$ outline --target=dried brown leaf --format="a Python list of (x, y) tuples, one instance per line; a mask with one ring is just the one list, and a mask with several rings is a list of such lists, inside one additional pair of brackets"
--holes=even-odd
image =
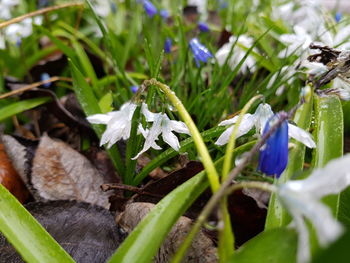
[(29, 193), (20, 177), (13, 166), (10, 160), (5, 151), (4, 146), (3, 144), (0, 144), (0, 183), (4, 186), (22, 203), (27, 200), (30, 194)]
[(100, 187), (104, 182), (102, 177), (93, 165), (82, 155), (63, 142), (51, 139), (45, 134), (41, 139), (33, 161), (31, 180), (32, 185), (37, 191), (40, 197), (49, 200), (74, 200), (83, 201), (109, 208), (108, 193), (102, 192)]

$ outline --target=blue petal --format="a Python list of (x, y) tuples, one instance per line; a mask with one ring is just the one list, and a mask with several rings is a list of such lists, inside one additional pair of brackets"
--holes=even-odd
[[(277, 179), (282, 173), (286, 168), (288, 161), (288, 122), (284, 121), (280, 127), (276, 131), (267, 141), (264, 147), (260, 152), (259, 163), (258, 170), (266, 174), (271, 176), (276, 175)], [(266, 134), (270, 128), (270, 122), (267, 122), (266, 126), (265, 126), (263, 134)], [(272, 118), (276, 118), (276, 114), (275, 116)]]
[(165, 53), (171, 53), (172, 42), (171, 38), (167, 37), (164, 44), (164, 49)]
[(193, 53), (194, 57), (197, 67), (201, 66), (200, 65), (200, 61), (206, 63), (208, 59), (209, 58), (213, 57), (213, 56), (209, 50), (203, 45), (199, 42), (197, 38), (193, 38), (189, 43), (189, 45)]
[(201, 32), (206, 33), (204, 32), (209, 32), (209, 26), (204, 22), (199, 22), (198, 24), (198, 28)]
[(157, 9), (150, 1), (146, 0), (143, 1), (143, 6), (148, 16), (151, 18), (156, 14), (157, 14)]

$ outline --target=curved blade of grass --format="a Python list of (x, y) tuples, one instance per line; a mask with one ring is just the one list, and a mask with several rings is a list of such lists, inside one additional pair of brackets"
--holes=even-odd
[(26, 209), (18, 202), (16, 198), (12, 196), (7, 189), (0, 184), (0, 230), (11, 244), (15, 247), (18, 252), (26, 262), (48, 262), (52, 263), (71, 262), (75, 262), (70, 256), (46, 231)]
[[(265, 227), (267, 229), (284, 226), (288, 225), (290, 221), (290, 217), (288, 213), (284, 207), (280, 203), (273, 193), (271, 197), (268, 210)], [(302, 171), (304, 163), (305, 151), (305, 146), (300, 142), (293, 140), (296, 146), (289, 152), (288, 166), (279, 179), (279, 182), (285, 182), (289, 180), (296, 172)], [(294, 118), (294, 122), (298, 125), (297, 126), (305, 130), (309, 129), (312, 120), (313, 102), (311, 99), (311, 101), (302, 105), (297, 111)]]
[[(162, 242), (173, 225), (177, 220), (190, 206), (196, 199), (209, 185), (206, 179), (207, 177), (204, 170), (178, 187), (161, 200), (148, 215), (144, 218), (127, 238), (113, 255), (108, 262), (110, 263), (129, 262), (139, 262), (137, 263), (151, 262), (152, 259), (157, 252)], [(235, 155), (240, 154), (248, 150), (252, 145), (251, 143), (235, 148)], [(215, 163), (216, 167), (221, 167), (222, 163), (222, 158)]]
[(42, 98), (37, 98), (25, 100), (20, 101), (12, 103), (0, 109), (0, 121), (2, 121), (7, 118), (20, 113), (24, 111), (29, 110), (46, 103), (50, 101), (52, 99), (48, 97), (40, 97)]
[(241, 263), (281, 263), (279, 262), (288, 263), (296, 263), (297, 236), (294, 230), (289, 229), (285, 228), (276, 228), (262, 233), (250, 240), (245, 244), (232, 256), (228, 262)]
[[(101, 109), (95, 96), (90, 86), (87, 82), (82, 74), (74, 63), (70, 59), (69, 63), (72, 74), (73, 82), (73, 87), (78, 100), (83, 110), (87, 116), (99, 113), (102, 113)], [(107, 151), (113, 162), (117, 171), (119, 175), (124, 175), (125, 167), (120, 154), (116, 146), (113, 147), (107, 150)], [(101, 137), (104, 130), (103, 125), (92, 125), (97, 135)]]
[[(343, 152), (343, 118), (342, 107), (338, 97), (333, 97), (317, 98), (315, 101), (316, 120), (316, 124), (314, 136), (317, 141), (317, 147), (314, 153), (313, 160), (313, 166), (316, 168), (320, 168), (324, 166), (331, 160), (342, 156)], [(325, 198), (325, 202), (329, 205), (334, 213), (336, 215), (338, 206), (338, 201), (339, 196), (335, 195), (333, 196), (329, 196)]]

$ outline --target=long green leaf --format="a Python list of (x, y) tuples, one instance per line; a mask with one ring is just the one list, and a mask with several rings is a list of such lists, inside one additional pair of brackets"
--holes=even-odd
[(57, 243), (25, 208), (18, 202), (16, 198), (11, 195), (7, 189), (0, 184), (0, 230), (11, 244), (15, 247), (18, 252), (26, 262), (36, 263), (37, 262), (48, 263), (75, 262), (65, 250)]
[(297, 238), (297, 234), (293, 230), (285, 228), (276, 228), (262, 233), (250, 240), (239, 249), (231, 258), (229, 262), (236, 263), (296, 263)]
[[(330, 160), (343, 156), (343, 115), (341, 102), (338, 97), (334, 96), (329, 97), (319, 98), (315, 99), (316, 124), (314, 136), (315, 136), (317, 147), (314, 152), (313, 161), (313, 166), (316, 168), (324, 167)], [(333, 213), (337, 216), (339, 212), (342, 213), (340, 207), (340, 195), (333, 195), (325, 198), (325, 203), (332, 209)]]
[[(173, 225), (177, 220), (190, 206), (196, 199), (208, 186), (207, 178), (205, 172), (203, 171), (195, 176), (178, 187), (161, 200), (153, 209), (138, 225), (122, 244), (114, 254), (109, 261), (109, 263), (130, 262), (146, 263), (150, 262), (157, 252), (163, 240)], [(252, 145), (248, 144), (235, 148), (235, 155), (238, 155), (248, 150)], [(219, 168), (222, 164), (222, 159), (221, 159), (215, 163)]]
[[(266, 220), (265, 228), (269, 229), (277, 227), (286, 226), (290, 221), (290, 217), (288, 213), (278, 200), (274, 194), (273, 194), (270, 200), (268, 212)], [(295, 144), (295, 148), (291, 150), (289, 156), (288, 165), (286, 169), (279, 179), (279, 182), (285, 182), (289, 180), (295, 173), (302, 171), (304, 162), (305, 150), (305, 146), (301, 143), (294, 140), (293, 141)], [(313, 102), (311, 101), (308, 103), (306, 103), (299, 108), (295, 115), (294, 120), (298, 127), (307, 130), (309, 129), (312, 119)]]
[(25, 100), (20, 101), (12, 103), (0, 109), (0, 121), (2, 121), (7, 118), (20, 113), (24, 111), (29, 110), (46, 103), (50, 101), (52, 99), (48, 97), (40, 97), (42, 98), (37, 98)]

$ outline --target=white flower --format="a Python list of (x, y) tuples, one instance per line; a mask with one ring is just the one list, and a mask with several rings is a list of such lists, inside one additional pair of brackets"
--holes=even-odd
[(334, 241), (342, 234), (343, 229), (340, 223), (334, 219), (330, 210), (321, 200), (323, 197), (332, 194), (337, 194), (350, 185), (350, 173), (349, 169), (350, 161), (350, 154), (330, 162), (323, 168), (315, 170), (308, 178), (303, 180), (289, 181), (278, 186), (278, 197), (282, 204), (287, 208), (293, 219), (292, 223), (298, 232), (298, 249), (297, 258), (299, 263), (304, 263), (309, 261), (310, 257), (310, 251), (308, 227), (306, 225), (305, 218), (311, 222), (315, 229), (320, 245), (325, 246)]
[(198, 11), (201, 15), (201, 19), (204, 20), (206, 20), (208, 15), (207, 8), (207, 0), (188, 0), (187, 3), (190, 6), (196, 6)]
[[(274, 114), (269, 104), (260, 104), (254, 114), (244, 114), (243, 118), (238, 129), (237, 138), (247, 133), (255, 126), (256, 130), (261, 134), (262, 134), (266, 123)], [(293, 138), (301, 142), (305, 145), (310, 148), (315, 148), (316, 145), (312, 138), (311, 134), (296, 126), (288, 123), (288, 135)], [(223, 145), (228, 143), (230, 136), (233, 131), (235, 125), (233, 125), (225, 130), (214, 144), (218, 145)], [(237, 122), (239, 116), (236, 116), (230, 119), (222, 121), (218, 126), (225, 126), (233, 124)]]
[(284, 34), (280, 36), (280, 42), (284, 43), (287, 47), (278, 54), (278, 57), (283, 58), (283, 57), (287, 57), (293, 54), (300, 56), (309, 46), (312, 42), (312, 38), (311, 37), (302, 26), (294, 26), (294, 34)]
[(122, 139), (126, 140), (130, 137), (131, 125), (132, 125), (131, 121), (135, 110), (137, 105), (131, 102), (127, 102), (121, 106), (120, 111), (113, 111), (106, 114), (98, 114), (92, 115), (87, 117), (87, 119), (90, 123), (97, 124), (103, 124), (107, 125), (107, 127), (101, 138), (100, 145), (104, 145), (104, 144), (108, 143), (107, 148), (109, 148), (118, 141)]
[(110, 14), (112, 10), (111, 9), (111, 2), (108, 0), (93, 0), (92, 5), (93, 3), (94, 10), (96, 13), (98, 15), (102, 17), (106, 17)]
[(139, 126), (139, 130), (145, 138), (144, 148), (134, 157), (131, 159), (137, 159), (141, 154), (145, 152), (151, 148), (158, 150), (162, 148), (157, 145), (156, 141), (160, 135), (162, 135), (163, 141), (173, 148), (173, 149), (177, 151), (181, 148), (177, 137), (173, 133), (173, 131), (180, 133), (184, 133), (190, 135), (189, 131), (187, 127), (184, 123), (180, 121), (170, 120), (168, 116), (164, 113), (153, 113), (149, 111), (146, 104), (142, 104), (142, 112), (145, 117), (147, 122), (153, 122), (152, 126), (149, 130), (142, 127), (142, 125)]
[[(215, 55), (219, 65), (222, 66), (226, 63), (225, 62), (230, 54), (232, 48), (233, 48), (231, 56), (228, 61), (228, 64), (232, 70), (237, 66), (246, 54), (248, 49), (253, 46), (254, 42), (253, 38), (245, 35), (240, 35), (237, 41), (237, 37), (231, 36), (229, 42), (225, 44), (219, 49)], [(256, 61), (255, 59), (250, 53), (243, 63), (241, 69), (244, 74), (248, 69), (254, 72)], [(253, 49), (254, 52), (257, 52), (257, 49)], [(241, 47), (247, 48), (245, 49)]]
[(12, 18), (11, 13), (11, 9), (15, 6), (19, 4), (19, 0), (0, 0), (0, 20), (2, 19), (7, 20)]

